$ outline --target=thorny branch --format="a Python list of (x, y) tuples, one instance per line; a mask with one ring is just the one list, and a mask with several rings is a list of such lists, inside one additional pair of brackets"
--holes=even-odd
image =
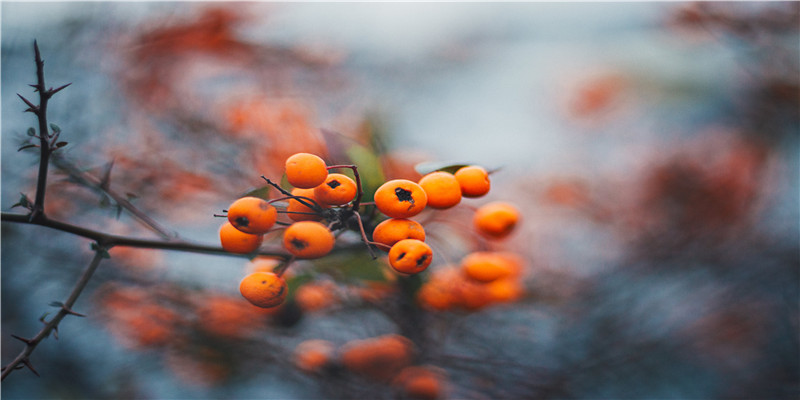
[(75, 303), (86, 286), (106, 253), (102, 247), (98, 247), (92, 260), (83, 273), (73, 288), (68, 298), (61, 306), (57, 314), (49, 321), (45, 322), (44, 326), (32, 339), (27, 339), (15, 336), (14, 337), (24, 342), (26, 346), (12, 362), (2, 368), (2, 381), (13, 371), (21, 366), (27, 367), (38, 376), (39, 375), (30, 362), (29, 357), (34, 350), (41, 341), (49, 336), (52, 331), (57, 330), (58, 325), (65, 316), (70, 315), (83, 316), (71, 310)]
[(44, 215), (44, 204), (49, 157), (52, 151), (49, 139), (51, 138), (46, 116), (48, 101), (56, 91), (52, 89), (48, 90), (46, 88), (44, 76), (44, 62), (41, 57), (37, 42), (34, 41), (35, 60), (37, 71), (37, 83), (32, 85), (39, 94), (40, 99), (40, 103), (37, 107), (23, 97), (23, 101), (31, 107), (27, 111), (33, 112), (36, 116), (38, 120), (40, 145), (40, 159), (35, 200), (30, 217), (32, 221)]
[(175, 237), (175, 234), (171, 232), (133, 205), (126, 197), (111, 189), (107, 177), (100, 179), (89, 173), (81, 170), (73, 164), (61, 157), (54, 157), (53, 160), (55, 166), (69, 174), (74, 179), (94, 189), (101, 191), (116, 202), (120, 207), (126, 210), (144, 225), (156, 233), (164, 239), (170, 239)]
[[(27, 223), (46, 227), (80, 236), (95, 241), (101, 246), (107, 248), (118, 246), (180, 251), (233, 256), (238, 257), (247, 257), (251, 255), (234, 254), (226, 251), (220, 246), (214, 246), (190, 242), (183, 240), (171, 240), (143, 239), (106, 233), (59, 221), (51, 219), (43, 215), (35, 221), (30, 221), (28, 215), (9, 213), (1, 213), (1, 219), (6, 222)], [(259, 251), (256, 255), (272, 256), (286, 258), (291, 256), (287, 253), (276, 248)]]
[[(194, 252), (225, 255), (242, 256), (225, 251), (222, 247), (198, 244), (176, 239), (154, 221), (139, 211), (123, 198), (109, 189), (106, 179), (101, 180), (87, 174), (76, 174), (84, 183), (102, 190), (127, 209), (142, 222), (162, 236), (162, 240), (150, 240), (110, 234), (50, 219), (44, 214), (44, 204), (47, 181), (47, 172), (52, 152), (66, 143), (57, 141), (61, 130), (54, 126), (51, 134), (47, 120), (47, 103), (52, 96), (70, 85), (46, 89), (43, 68), (44, 64), (36, 41), (34, 41), (35, 60), (37, 68), (37, 83), (29, 86), (34, 87), (34, 91), (39, 92), (40, 102), (38, 106), (22, 96), (17, 94), (29, 108), (25, 111), (34, 113), (38, 120), (40, 144), (40, 159), (37, 182), (35, 201), (26, 205), (30, 212), (26, 214), (2, 213), (0, 219), (4, 222), (24, 223), (42, 226), (90, 239), (95, 243), (95, 256), (72, 289), (66, 301), (62, 303), (56, 303), (60, 308), (58, 313), (49, 321), (41, 320), (46, 325), (31, 339), (11, 335), (24, 343), (25, 347), (13, 361), (2, 368), (2, 381), (13, 371), (26, 367), (38, 376), (39, 374), (31, 364), (29, 357), (40, 342), (53, 332), (57, 333), (58, 325), (66, 315), (84, 316), (73, 311), (72, 308), (91, 278), (103, 258), (108, 258), (108, 249), (117, 246), (121, 246)], [(275, 251), (260, 251), (258, 255), (275, 256), (290, 259), (289, 255), (276, 249)], [(66, 165), (68, 172), (75, 174), (79, 171)]]

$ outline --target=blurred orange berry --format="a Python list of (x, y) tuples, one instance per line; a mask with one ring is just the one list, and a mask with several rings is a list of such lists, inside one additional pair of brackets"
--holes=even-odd
[(258, 329), (258, 320), (268, 315), (265, 310), (241, 299), (218, 294), (206, 295), (204, 300), (198, 304), (197, 314), (199, 324), (203, 330), (218, 337), (235, 338), (244, 338)]
[(293, 361), (295, 366), (302, 371), (309, 373), (318, 373), (331, 363), (335, 352), (335, 347), (331, 342), (324, 340), (307, 340), (299, 344), (295, 349), (293, 355)]
[(173, 350), (166, 352), (165, 359), (165, 363), (169, 370), (181, 381), (187, 384), (203, 388), (209, 388), (220, 384), (230, 376), (231, 370), (229, 364), (224, 363), (224, 357), (218, 352), (207, 347), (203, 347), (196, 351), (194, 349), (181, 351)]
[(296, 289), (295, 296), (295, 300), (300, 308), (307, 312), (312, 312), (321, 310), (331, 306), (338, 301), (338, 295), (336, 294), (334, 285), (330, 282), (323, 282), (319, 283), (308, 283), (300, 286)]
[(461, 268), (465, 275), (471, 279), (482, 282), (489, 282), (510, 276), (514, 273), (516, 268), (509, 260), (502, 257), (493, 252), (473, 252), (464, 257), (461, 262)]
[(524, 296), (525, 290), (524, 286), (518, 279), (512, 278), (501, 278), (487, 283), (486, 287), (489, 295), (494, 302), (512, 302), (518, 300)]
[(478, 282), (468, 279), (461, 278), (463, 279), (458, 280), (455, 289), (455, 296), (457, 299), (457, 304), (467, 310), (473, 311), (481, 309), (491, 304), (492, 302), (492, 298), (485, 283)]
[(175, 326), (179, 316), (174, 310), (161, 305), (147, 302), (143, 303), (131, 304), (124, 310), (117, 310), (110, 318), (112, 333), (125, 345), (132, 348), (150, 347), (164, 345), (174, 338)]
[(414, 349), (411, 341), (401, 335), (391, 334), (373, 338), (351, 341), (342, 346), (340, 350), (342, 365), (349, 370), (370, 378), (382, 381), (389, 381), (412, 362)]
[(414, 399), (427, 400), (434, 400), (442, 398), (445, 390), (444, 374), (439, 369), (428, 366), (411, 366), (403, 369), (394, 379), (393, 384), (400, 387), (407, 396)]
[(441, 311), (450, 309), (458, 305), (459, 301), (457, 292), (455, 287), (459, 281), (463, 279), (458, 269), (451, 267), (439, 269), (432, 272), (429, 280), (425, 282), (417, 293), (417, 301), (424, 307), (428, 309)]
[(490, 238), (501, 239), (507, 237), (513, 231), (520, 219), (520, 214), (516, 207), (509, 203), (499, 201), (486, 204), (480, 207), (475, 213), (473, 220), (474, 225), (479, 232)]

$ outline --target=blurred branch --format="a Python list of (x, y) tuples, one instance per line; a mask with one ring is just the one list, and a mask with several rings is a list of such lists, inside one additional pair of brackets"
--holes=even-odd
[(124, 196), (111, 189), (107, 177), (100, 179), (87, 172), (81, 170), (73, 164), (61, 157), (54, 157), (53, 160), (55, 166), (69, 174), (72, 178), (93, 189), (101, 191), (111, 198), (122, 208), (126, 210), (144, 225), (165, 239), (174, 238), (176, 234), (170, 232), (135, 206)]
[(15, 336), (14, 337), (24, 342), (26, 346), (12, 362), (2, 368), (2, 381), (13, 371), (23, 367), (27, 367), (38, 376), (39, 375), (30, 362), (29, 357), (40, 342), (49, 336), (51, 332), (56, 331), (60, 322), (65, 316), (69, 315), (84, 316), (72, 311), (72, 307), (84, 289), (103, 258), (107, 255), (104, 248), (101, 246), (96, 249), (94, 257), (73, 288), (69, 296), (65, 302), (61, 304), (58, 312), (51, 320), (46, 322), (42, 319), (45, 324), (39, 332), (31, 339), (27, 339)]
[[(27, 214), (2, 213), (2, 221), (38, 225), (65, 232), (93, 240), (102, 247), (109, 248), (116, 246), (169, 250), (243, 257), (247, 257), (251, 255), (230, 253), (219, 246), (213, 246), (189, 242), (182, 240), (158, 240), (142, 239), (110, 234), (54, 220), (42, 215), (33, 222)], [(281, 257), (287, 259), (291, 256), (287, 252), (276, 250), (266, 250), (256, 253), (257, 255)]]

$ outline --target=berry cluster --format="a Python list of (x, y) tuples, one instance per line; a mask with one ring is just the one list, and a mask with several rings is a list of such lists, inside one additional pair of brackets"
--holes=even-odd
[[(459, 204), (463, 197), (474, 198), (483, 196), (489, 192), (491, 185), (488, 172), (480, 166), (463, 166), (452, 173), (441, 170), (429, 173), (416, 182), (404, 179), (389, 180), (375, 190), (372, 203), (361, 203), (362, 189), (357, 167), (353, 165), (340, 165), (328, 166), (321, 157), (307, 153), (297, 153), (287, 159), (285, 165), (285, 178), (294, 188), (289, 192), (265, 177), (266, 182), (282, 193), (282, 197), (270, 200), (253, 197), (244, 197), (237, 200), (227, 210), (227, 221), (220, 230), (220, 240), (224, 249), (231, 252), (246, 254), (254, 253), (262, 244), (264, 235), (277, 224), (283, 225), (283, 247), (292, 257), (272, 271), (261, 271), (250, 274), (241, 281), (240, 290), (243, 296), (253, 304), (264, 308), (277, 306), (283, 302), (287, 293), (287, 286), (282, 274), (294, 259), (312, 259), (326, 256), (334, 247), (336, 239), (334, 232), (347, 229), (358, 231), (372, 256), (374, 247), (388, 253), (388, 263), (396, 272), (407, 275), (416, 274), (426, 270), (433, 260), (433, 249), (425, 243), (426, 233), (421, 223), (410, 219), (429, 207), (438, 210), (451, 208)], [(478, 208), (474, 215), (473, 223), (476, 230), (489, 239), (500, 239), (509, 235), (519, 221), (519, 213), (511, 204), (495, 201)], [(372, 222), (383, 218), (370, 218), (366, 225), (359, 212), (362, 207), (373, 207), (387, 218), (373, 226)], [(339, 168), (352, 169), (355, 180), (344, 174), (328, 172)], [(292, 222), (286, 223), (276, 220), (279, 213), (286, 214)], [(278, 210), (273, 204), (282, 201), (286, 208)]]

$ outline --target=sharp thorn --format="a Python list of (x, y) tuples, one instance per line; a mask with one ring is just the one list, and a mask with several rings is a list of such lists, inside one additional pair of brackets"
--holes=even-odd
[(17, 92), (18, 97), (24, 101), (31, 109), (37, 109), (39, 108), (27, 99), (18, 93)]
[(37, 41), (35, 40), (34, 39), (34, 44), (35, 58), (37, 62), (38, 63), (42, 63), (40, 52)]
[(86, 317), (86, 315), (76, 312), (64, 306), (62, 306), (62, 310), (66, 313), (70, 315), (72, 315), (80, 317)]
[(108, 191), (108, 190), (110, 186), (110, 178), (112, 169), (114, 164), (114, 160), (113, 160), (109, 162), (109, 163), (106, 167), (103, 173), (100, 184), (100, 188), (106, 191)]
[(24, 365), (30, 369), (37, 377), (40, 377), (40, 375), (33, 367), (29, 361), (29, 360), (26, 359), (22, 361)]
[(53, 95), (58, 92), (64, 89), (72, 84), (73, 83), (69, 83), (64, 85), (63, 85), (55, 89), (50, 88), (49, 93), (51, 95)]
[(11, 334), (12, 337), (23, 342), (30, 345), (31, 341), (32, 340), (24, 338), (13, 334)]

